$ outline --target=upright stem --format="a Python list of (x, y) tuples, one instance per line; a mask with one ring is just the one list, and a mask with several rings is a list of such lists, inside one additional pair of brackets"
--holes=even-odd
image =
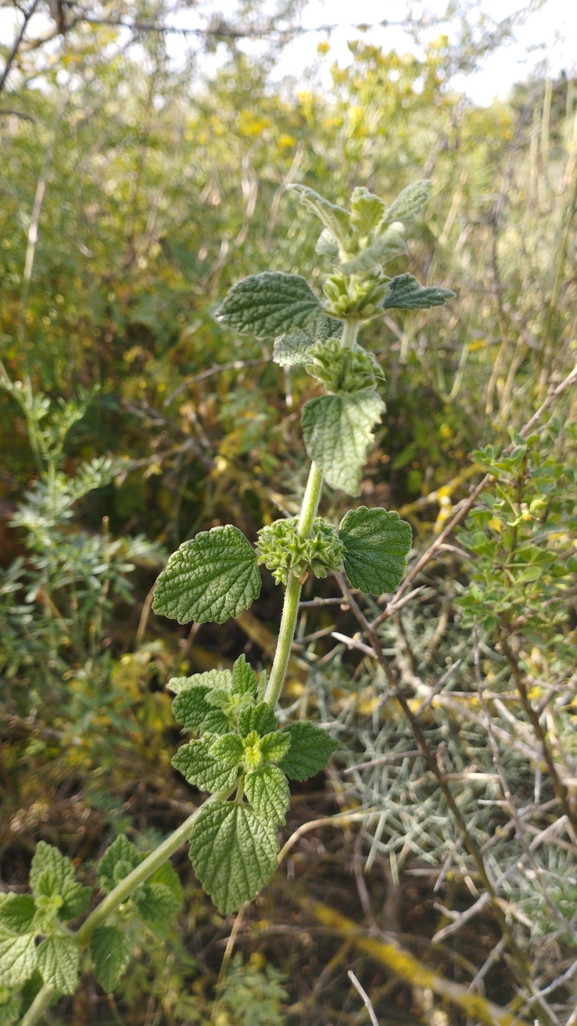
[[(293, 574), (289, 573), (287, 583), (277, 644), (270, 676), (264, 698), (271, 708), (275, 708), (281, 692), (290, 657), (297, 619), (302, 585)], [(298, 523), (298, 534), (302, 537), (309, 537), (317, 511), (323, 484), (322, 473), (313, 461), (310, 469)], [(355, 344), (360, 321), (350, 320), (345, 323), (341, 342), (343, 346), (351, 346)]]

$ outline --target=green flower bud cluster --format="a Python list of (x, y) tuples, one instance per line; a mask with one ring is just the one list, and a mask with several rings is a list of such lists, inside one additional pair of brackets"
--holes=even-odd
[(336, 529), (322, 517), (316, 517), (313, 522), (311, 537), (305, 538), (298, 536), (298, 517), (276, 520), (260, 530), (256, 547), (258, 561), (271, 570), (276, 583), (286, 583), (290, 571), (299, 579), (312, 571), (316, 578), (325, 578), (329, 569), (336, 571), (342, 566), (344, 555), (344, 547), (338, 536)]
[(381, 303), (389, 291), (388, 278), (379, 273), (368, 276), (361, 281), (354, 279), (340, 272), (336, 272), (328, 277), (324, 285), (323, 290), (327, 301), (325, 307), (329, 314), (339, 319), (344, 319), (353, 315), (365, 320), (382, 313)]
[(356, 392), (376, 387), (378, 383), (384, 383), (385, 379), (383, 372), (374, 355), (358, 345), (343, 347), (339, 339), (333, 338), (324, 343), (318, 343), (308, 351), (312, 361), (306, 365), (307, 372), (325, 384), (327, 392), (336, 394)]

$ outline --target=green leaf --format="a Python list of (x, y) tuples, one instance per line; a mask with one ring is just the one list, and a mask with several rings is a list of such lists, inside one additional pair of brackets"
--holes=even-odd
[(402, 274), (391, 279), (389, 283), (389, 291), (382, 302), (383, 308), (397, 308), (404, 309), (427, 308), (444, 304), (456, 295), (453, 291), (439, 287), (423, 287), (412, 274)]
[(244, 654), (237, 658), (233, 665), (232, 676), (232, 693), (236, 694), (256, 696), (258, 684), (257, 678), (255, 672), (248, 663)]
[(371, 231), (379, 225), (385, 213), (385, 204), (382, 199), (371, 193), (364, 187), (357, 187), (353, 192), (351, 200), (351, 221), (360, 236), (365, 237), (369, 235)]
[(215, 801), (204, 806), (195, 822), (190, 843), (190, 855), (197, 877), (204, 888), (212, 897), (221, 914), (228, 914), (239, 909), (244, 902), (251, 900), (268, 881), (277, 865), (278, 844), (274, 825), (268, 821), (262, 820), (250, 806), (233, 802)]
[(331, 755), (339, 746), (338, 742), (333, 739), (324, 731), (309, 721), (298, 721), (285, 728), (285, 732), (290, 736), (291, 742), (288, 754), (278, 763), (283, 771), (292, 779), (302, 781), (307, 779), (323, 769), (327, 764)]
[(45, 983), (57, 991), (64, 994), (74, 994), (78, 986), (78, 977), (80, 960), (78, 946), (74, 938), (70, 937), (51, 936), (42, 941), (37, 950), (37, 965)]
[(14, 1026), (19, 1021), (21, 1013), (21, 1003), (17, 994), (11, 994), (7, 992), (0, 997), (0, 1026)]
[(346, 513), (339, 527), (339, 536), (345, 547), (344, 564), (345, 570), (351, 584), (363, 592), (378, 595), (384, 592), (394, 592), (401, 580), (406, 569), (407, 555), (412, 545), (412, 530), (410, 525), (401, 519), (396, 511), (361, 506)]
[(348, 211), (333, 204), (310, 188), (300, 184), (292, 184), (287, 187), (297, 194), (303, 205), (315, 213), (337, 241), (342, 250), (346, 251), (350, 243), (350, 215)]
[(340, 339), (344, 326), (342, 322), (325, 314), (321, 314), (308, 328), (281, 335), (275, 340), (273, 348), (273, 360), (281, 366), (303, 365), (308, 362), (311, 349), (320, 342), (324, 343), (331, 338)]
[(139, 865), (141, 859), (136, 849), (124, 835), (119, 835), (107, 849), (101, 859), (98, 866), (98, 881), (101, 888), (106, 891), (110, 891), (135, 868)]
[(230, 289), (216, 316), (217, 320), (226, 323), (241, 333), (250, 333), (258, 337), (270, 337), (295, 328), (303, 328), (319, 314), (320, 302), (302, 276), (277, 272), (265, 272), (249, 276)]
[[(76, 879), (74, 868), (70, 860), (66, 857), (55, 847), (41, 840), (37, 845), (31, 864), (30, 877), (30, 884), (33, 894), (37, 897), (59, 895), (62, 899), (62, 904), (59, 910), (59, 916), (65, 922), (81, 914), (87, 907), (90, 897), (91, 889), (83, 887)], [(42, 875), (49, 871), (53, 875), (49, 878)], [(47, 891), (47, 880), (50, 879), (50, 889)]]
[(354, 257), (341, 265), (341, 270), (346, 274), (359, 274), (369, 272), (375, 268), (406, 252), (406, 246), (404, 238), (404, 226), (397, 221), (391, 224), (382, 235), (378, 235), (371, 244)]
[[(206, 700), (206, 696), (210, 689), (205, 686), (194, 686), (181, 691), (176, 697), (172, 704), (173, 715), (177, 722), (192, 732), (197, 732), (205, 718), (212, 710)], [(229, 728), (225, 717), (225, 730)]]
[(33, 897), (29, 895), (8, 894), (2, 896), (3, 900), (0, 904), (0, 929), (15, 935), (24, 935), (33, 931), (33, 920), (36, 913), (36, 905)]
[(340, 488), (351, 495), (359, 494), (359, 485), (362, 467), (365, 461), (368, 447), (373, 440), (372, 429), (385, 409), (385, 405), (376, 390), (370, 389), (346, 395), (326, 395), (313, 399), (304, 406), (301, 419), (306, 449), (310, 459), (316, 462), (328, 484), (335, 488)]
[(106, 993), (111, 993), (117, 986), (126, 969), (131, 957), (131, 950), (130, 943), (125, 933), (113, 926), (104, 926), (96, 929), (91, 937), (90, 950), (95, 976), (97, 981)]
[(275, 766), (265, 766), (247, 775), (244, 787), (248, 801), (258, 815), (274, 824), (284, 824), (287, 812), (290, 806), (290, 793), (286, 776), (282, 770)]
[(275, 339), (273, 347), (273, 361), (282, 366), (304, 365), (308, 362), (310, 349), (315, 345), (315, 340), (309, 333), (303, 330), (296, 330), (290, 333), (286, 333), (279, 336)]
[(182, 905), (182, 900), (174, 894), (171, 888), (166, 884), (161, 882), (153, 883), (149, 881), (133, 894), (133, 902), (140, 917), (152, 932), (161, 940), (166, 939), (171, 926)]
[(214, 738), (209, 736), (200, 741), (194, 741), (184, 745), (178, 750), (172, 760), (172, 765), (182, 773), (189, 783), (193, 784), (203, 790), (212, 793), (225, 790), (234, 786), (237, 778), (237, 764), (222, 763), (209, 751)]
[(332, 232), (327, 228), (323, 228), (315, 246), (315, 252), (320, 255), (324, 255), (337, 258), (339, 250), (338, 242)]
[(171, 691), (175, 694), (179, 694), (189, 688), (199, 686), (203, 686), (210, 690), (219, 687), (231, 688), (231, 671), (227, 670), (222, 670), (212, 669), (205, 672), (192, 675), (188, 677), (171, 678), (166, 686)]
[(153, 606), (155, 612), (175, 619), (180, 623), (213, 621), (223, 623), (249, 607), (260, 592), (261, 581), (255, 552), (241, 531), (230, 525), (199, 533), (193, 540), (185, 542), (170, 558), (166, 567), (158, 578)]
[(30, 933), (19, 937), (0, 937), (0, 986), (16, 987), (25, 982), (33, 973), (37, 964), (37, 951), (34, 934)]
[(227, 734), (212, 742), (210, 746), (210, 753), (220, 762), (231, 767), (235, 767), (239, 765), (243, 757), (244, 747), (241, 737), (237, 734)]
[(263, 759), (267, 761), (280, 762), (289, 750), (291, 741), (290, 735), (284, 730), (282, 731), (276, 730), (263, 737), (261, 744), (261, 754)]
[(386, 211), (383, 218), (385, 222), (400, 221), (405, 222), (412, 219), (422, 212), (428, 201), (432, 184), (431, 180), (419, 180), (406, 187)]
[(241, 712), (239, 719), (239, 732), (242, 737), (247, 737), (251, 731), (256, 730), (259, 735), (263, 737), (273, 731), (276, 731), (277, 723), (274, 713), (267, 703), (262, 702), (257, 705), (246, 709)]

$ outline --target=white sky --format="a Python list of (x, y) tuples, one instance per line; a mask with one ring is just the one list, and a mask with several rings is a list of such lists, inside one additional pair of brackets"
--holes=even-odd
[[(459, 91), (466, 92), (474, 102), (487, 106), (496, 97), (505, 97), (513, 84), (526, 78), (531, 71), (541, 64), (555, 77), (562, 69), (575, 72), (577, 64), (577, 0), (548, 0), (543, 9), (530, 15), (525, 25), (517, 28), (515, 32), (518, 42), (504, 46), (485, 61), (481, 71), (454, 79), (453, 84)], [(399, 27), (379, 27), (362, 34), (354, 25), (375, 23), (387, 19), (392, 22), (401, 20), (405, 5), (399, 0), (310, 0), (303, 14), (303, 25), (310, 29), (323, 24), (339, 25), (330, 35), (330, 52), (320, 62), (319, 74), (327, 87), (330, 83), (330, 67), (336, 60), (342, 67), (353, 60), (346, 44), (349, 39), (363, 38), (372, 44), (403, 53), (415, 49), (414, 43)], [(274, 78), (289, 74), (301, 79), (306, 69), (319, 60), (316, 50), (318, 43), (327, 39), (326, 33), (309, 31), (289, 45), (284, 52)], [(523, 6), (522, 0), (482, 0), (481, 9), (491, 17), (500, 19), (508, 16)], [(445, 0), (438, 0), (434, 5), (441, 11), (445, 9)], [(437, 28), (430, 33), (433, 38), (441, 31)]]
[[(363, 33), (355, 26), (387, 20), (391, 22), (400, 21), (407, 7), (407, 0), (309, 0), (303, 12), (302, 23), (306, 31), (285, 48), (274, 74), (275, 80), (289, 75), (297, 79), (297, 87), (305, 81), (307, 69), (315, 68), (317, 77), (328, 90), (331, 84), (330, 68), (336, 60), (343, 67), (353, 60), (347, 45), (348, 40), (362, 38), (372, 44), (403, 53), (416, 50), (413, 40), (398, 27), (378, 27)], [(562, 70), (577, 73), (577, 0), (547, 0), (543, 8), (530, 15), (526, 23), (515, 30), (517, 41), (503, 46), (484, 62), (482, 69), (474, 74), (460, 75), (453, 80), (453, 86), (480, 105), (489, 105), (495, 97), (504, 98), (514, 83), (523, 80), (537, 67), (555, 76)], [(481, 10), (492, 18), (503, 19), (525, 5), (526, 0), (480, 0)], [(4, 9), (0, 14), (0, 37), (5, 44), (14, 34), (14, 10)], [(197, 13), (186, 8), (175, 17), (174, 23), (188, 28), (200, 24)], [(169, 49), (177, 63), (187, 47), (181, 35), (171, 35)], [(209, 71), (226, 59), (226, 48), (218, 46), (216, 54), (205, 61), (205, 70)], [(327, 40), (327, 33), (317, 28), (326, 25), (336, 26), (330, 33), (330, 52), (322, 58), (317, 52), (318, 44)], [(214, 7), (227, 15), (237, 5), (230, 0), (215, 0)], [(428, 0), (429, 7), (440, 12), (445, 10), (447, 0)], [(441, 30), (438, 26), (430, 31), (431, 38), (437, 37)], [(258, 47), (244, 44), (245, 48), (258, 52)], [(451, 35), (451, 25), (444, 28)]]

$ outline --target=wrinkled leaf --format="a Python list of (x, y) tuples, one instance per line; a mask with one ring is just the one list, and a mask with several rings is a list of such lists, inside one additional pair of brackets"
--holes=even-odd
[(37, 950), (37, 965), (45, 983), (57, 991), (64, 994), (74, 994), (78, 986), (78, 978), (80, 961), (78, 943), (71, 937), (51, 936), (42, 941)]
[(326, 767), (332, 753), (339, 747), (338, 742), (333, 739), (326, 732), (309, 721), (298, 721), (285, 728), (285, 732), (290, 736), (291, 742), (288, 753), (279, 763), (282, 770), (292, 779), (304, 781)]
[(153, 606), (155, 612), (175, 619), (180, 623), (212, 621), (222, 623), (246, 610), (260, 593), (261, 581), (255, 552), (240, 530), (230, 524), (200, 533), (192, 540), (186, 542), (171, 556), (165, 569), (158, 578)]
[(104, 926), (96, 929), (91, 937), (90, 950), (95, 976), (97, 981), (106, 993), (111, 993), (116, 988), (128, 965), (131, 955), (131, 949), (129, 941), (125, 933), (115, 927), (109, 926)]
[(302, 276), (277, 272), (265, 272), (258, 275), (252, 275), (231, 287), (215, 319), (229, 325), (241, 333), (251, 333), (258, 337), (271, 337), (290, 330), (304, 327), (319, 314), (320, 302)]
[(369, 389), (360, 392), (340, 395), (326, 395), (313, 399), (304, 406), (301, 417), (306, 450), (311, 460), (315, 461), (329, 485), (343, 490), (352, 495), (358, 495), (362, 467), (366, 461), (367, 450), (373, 439), (372, 430), (386, 407), (376, 390)]
[(428, 201), (432, 184), (430, 180), (425, 179), (412, 183), (403, 190), (384, 214), (384, 221), (389, 222), (397, 220), (404, 222), (412, 219), (422, 212)]
[(188, 782), (198, 787), (202, 790), (212, 793), (226, 790), (233, 787), (237, 778), (237, 762), (222, 762), (209, 751), (215, 737), (208, 736), (199, 741), (193, 741), (182, 746), (172, 759), (172, 765), (181, 772)]
[(274, 824), (260, 818), (250, 806), (233, 802), (214, 801), (204, 806), (195, 822), (190, 843), (190, 855), (197, 876), (204, 889), (210, 894), (221, 914), (227, 914), (237, 911), (244, 902), (251, 900), (268, 881), (277, 864), (278, 844)]
[(87, 907), (91, 891), (77, 882), (73, 863), (55, 847), (41, 840), (37, 845), (31, 864), (30, 877), (30, 887), (35, 897), (46, 896), (46, 887), (40, 884), (42, 876), (46, 884), (47, 877), (42, 875), (50, 871), (52, 885), (49, 894), (58, 894), (62, 899), (62, 904), (59, 910), (60, 916), (65, 922), (81, 914)]
[(339, 528), (339, 537), (345, 546), (344, 567), (351, 584), (363, 592), (378, 595), (384, 592), (394, 592), (401, 580), (406, 569), (407, 555), (412, 545), (412, 529), (406, 521), (401, 520), (397, 512), (362, 506), (345, 514)]
[(286, 776), (282, 770), (275, 766), (265, 766), (247, 775), (244, 787), (248, 801), (258, 815), (274, 824), (284, 824), (287, 812), (290, 806), (290, 793)]
[(104, 891), (110, 891), (135, 868), (139, 865), (141, 859), (136, 849), (124, 835), (119, 835), (106, 850), (99, 863), (97, 872), (99, 885)]
[(389, 286), (390, 290), (387, 294), (382, 304), (384, 308), (414, 309), (427, 308), (442, 305), (455, 296), (453, 291), (436, 286), (430, 287), (422, 287), (412, 274), (402, 274), (391, 279)]

